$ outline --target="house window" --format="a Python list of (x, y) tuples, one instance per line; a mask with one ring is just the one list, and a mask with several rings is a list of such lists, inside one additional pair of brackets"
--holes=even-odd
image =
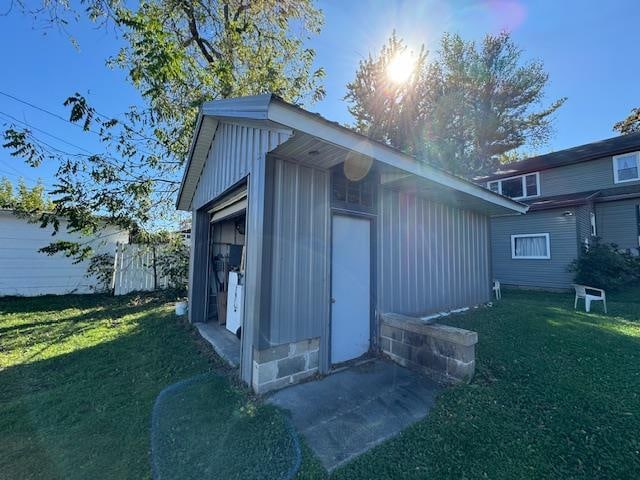
[(596, 216), (594, 212), (590, 212), (590, 220), (591, 232), (591, 236), (597, 236), (596, 220)]
[(617, 183), (640, 180), (640, 152), (634, 152), (616, 156), (613, 157), (614, 182)]
[(539, 196), (540, 195), (539, 186), (539, 172), (492, 181), (487, 184), (488, 188), (493, 191), (514, 199), (521, 199)]
[(540, 234), (529, 234), (511, 235), (511, 239), (512, 259), (550, 259), (550, 250), (549, 233), (542, 233)]
[(501, 190), (502, 194), (511, 198), (520, 198), (524, 196), (523, 177), (518, 177), (516, 178), (508, 179), (501, 181)]

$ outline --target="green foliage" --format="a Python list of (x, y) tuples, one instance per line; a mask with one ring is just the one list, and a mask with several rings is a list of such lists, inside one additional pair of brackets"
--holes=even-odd
[(306, 41), (321, 30), (322, 15), (311, 0), (225, 0), (210, 2), (191, 0), (144, 0), (140, 2), (121, 2), (117, 0), (81, 0), (79, 5), (63, 1), (46, 1), (36, 15), (58, 26), (68, 27), (73, 16), (113, 24), (121, 34), (121, 48), (108, 62), (109, 66), (127, 71), (129, 81), (142, 95), (143, 103), (116, 117), (102, 114), (94, 109), (81, 93), (72, 94), (63, 104), (70, 109), (70, 120), (77, 123), (86, 131), (99, 135), (102, 148), (90, 155), (52, 149), (31, 131), (12, 126), (4, 132), (4, 148), (34, 167), (49, 161), (57, 166), (55, 195), (56, 203), (52, 216), (42, 218), (42, 225), (58, 228), (53, 216), (67, 219), (69, 230), (96, 233), (105, 223), (94, 220), (97, 215), (120, 227), (153, 230), (161, 223), (175, 222), (175, 201), (180, 181), (180, 175), (192, 135), (199, 106), (205, 101), (235, 96), (274, 92), (292, 103), (314, 102), (325, 95), (321, 83), (325, 72), (313, 66), (315, 52), (305, 46)]
[(114, 263), (115, 259), (113, 255), (108, 253), (94, 255), (90, 258), (86, 276), (89, 277), (94, 277), (97, 281), (97, 285), (93, 288), (98, 292), (105, 293), (111, 291), (111, 286), (114, 270)]
[(54, 209), (54, 204), (45, 192), (45, 188), (41, 181), (31, 188), (27, 186), (23, 179), (19, 179), (16, 193), (14, 193), (14, 188), (12, 184), (5, 176), (0, 181), (0, 208), (7, 209), (12, 209), (21, 214), (30, 215), (36, 213), (40, 213), (49, 212)]
[(91, 257), (92, 249), (90, 246), (77, 242), (65, 240), (52, 241), (49, 245), (48, 245), (39, 249), (38, 252), (47, 254), (47, 255), (51, 256), (61, 252), (65, 254), (68, 257), (74, 257), (74, 263), (78, 263)]
[(569, 270), (575, 274), (574, 281), (578, 284), (609, 290), (617, 290), (623, 287), (640, 281), (640, 257), (633, 256), (625, 251), (620, 251), (616, 245), (602, 243), (596, 239), (588, 248), (584, 247), (580, 256), (569, 265)]
[(318, 100), (324, 96), (324, 88), (319, 84), (325, 72), (321, 69), (311, 70), (316, 52), (303, 46), (310, 34), (318, 33), (322, 24), (322, 16), (310, 0), (229, 0), (211, 3), (194, 1), (156, 0), (143, 0), (136, 10), (120, 7), (116, 10), (117, 21), (125, 30), (125, 46), (109, 63), (127, 71), (130, 80), (148, 101), (155, 121), (154, 129), (157, 139), (175, 152), (186, 153), (192, 133), (193, 121), (202, 102), (215, 99), (269, 92), (279, 95), (289, 101)]
[(186, 293), (188, 284), (189, 258), (189, 245), (178, 235), (176, 235), (158, 249), (158, 254), (156, 258), (156, 263), (160, 276), (168, 278), (170, 287), (182, 294)]
[(424, 149), (421, 133), (428, 120), (425, 116), (424, 99), (426, 91), (427, 54), (423, 46), (414, 57), (415, 65), (409, 78), (404, 82), (396, 83), (390, 80), (387, 71), (390, 63), (400, 55), (410, 55), (408, 48), (394, 31), (386, 44), (382, 48), (378, 56), (374, 58), (370, 53), (366, 60), (361, 61), (355, 80), (347, 85), (348, 92), (345, 99), (351, 103), (349, 110), (356, 121), (355, 128), (371, 137), (400, 149), (410, 154), (420, 154)]
[(0, 178), (0, 208), (5, 209), (9, 208), (13, 208), (14, 203), (15, 199), (13, 191), (13, 184), (5, 177)]
[(622, 134), (627, 134), (636, 133), (640, 132), (640, 108), (634, 108), (631, 112), (628, 117), (621, 121), (616, 123), (613, 128), (615, 130)]
[(458, 34), (446, 34), (442, 37), (439, 49), (429, 63), (423, 47), (414, 57), (416, 62), (413, 73), (405, 85), (395, 85), (385, 74), (385, 68), (398, 53), (406, 50), (406, 46), (394, 33), (377, 57), (370, 56), (360, 63), (355, 79), (347, 86), (348, 92), (345, 98), (351, 103), (350, 110), (356, 120), (356, 128), (366, 134), (400, 149), (436, 163), (452, 172), (470, 177), (486, 172), (496, 165), (498, 157), (523, 146), (535, 147), (546, 142), (551, 133), (552, 114), (562, 105), (565, 99), (560, 99), (545, 107), (541, 106), (548, 77), (539, 61), (523, 62), (521, 51), (512, 40), (510, 34), (486, 35), (480, 45), (462, 39)]
[(17, 130), (11, 126), (3, 133), (4, 139), (3, 148), (9, 149), (11, 156), (23, 158), (26, 164), (34, 168), (40, 166), (46, 156), (41, 146), (33, 142), (32, 132), (28, 129)]

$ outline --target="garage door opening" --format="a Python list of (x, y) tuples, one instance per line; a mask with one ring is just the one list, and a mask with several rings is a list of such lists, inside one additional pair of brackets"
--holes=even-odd
[(227, 195), (218, 201), (208, 210), (209, 220), (209, 240), (207, 256), (206, 323), (198, 326), (203, 337), (210, 342), (218, 354), (235, 366), (239, 365), (244, 311), (245, 260), (247, 191), (245, 186)]

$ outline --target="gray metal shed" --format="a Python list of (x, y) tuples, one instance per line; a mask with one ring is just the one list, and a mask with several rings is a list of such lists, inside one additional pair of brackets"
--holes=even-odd
[[(284, 386), (318, 372), (327, 374), (333, 365), (377, 347), (379, 317), (387, 312), (421, 315), (480, 304), (490, 300), (489, 217), (526, 213), (526, 206), (414, 159), (386, 145), (368, 138), (268, 94), (208, 102), (202, 106), (176, 207), (192, 213), (189, 307), (191, 322), (206, 322), (212, 280), (212, 244), (226, 231), (240, 237), (244, 250), (244, 315), (242, 327), (240, 377), (260, 392)], [(228, 220), (243, 214), (243, 227)]]

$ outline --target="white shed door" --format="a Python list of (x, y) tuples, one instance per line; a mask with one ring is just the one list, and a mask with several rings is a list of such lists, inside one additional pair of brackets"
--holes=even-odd
[(370, 273), (371, 256), (370, 251), (370, 221), (362, 218), (338, 215), (334, 215), (332, 226), (332, 260), (331, 283), (332, 289), (331, 328), (331, 360), (333, 364), (359, 357), (369, 350), (370, 342), (370, 290), (371, 286)]

